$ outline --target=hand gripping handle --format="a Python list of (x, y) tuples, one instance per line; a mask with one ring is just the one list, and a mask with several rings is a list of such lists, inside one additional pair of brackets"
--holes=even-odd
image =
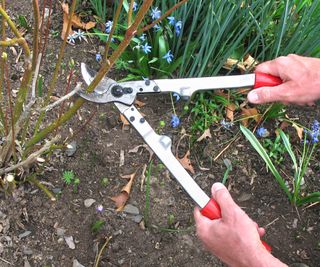
[(283, 83), (283, 81), (278, 77), (268, 74), (260, 72), (256, 72), (255, 75), (255, 83), (253, 88), (256, 89), (262, 87), (270, 87), (277, 86)]
[[(221, 210), (218, 204), (215, 200), (211, 198), (205, 207), (201, 209), (201, 214), (206, 217), (210, 219), (210, 220), (219, 219), (221, 218)], [(261, 240), (261, 241), (263, 245), (267, 251), (271, 252), (272, 249), (271, 248), (266, 242)]]

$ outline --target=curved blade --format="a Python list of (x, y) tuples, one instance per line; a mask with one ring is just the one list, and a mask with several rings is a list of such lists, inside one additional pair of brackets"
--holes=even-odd
[[(109, 78), (105, 77), (101, 81), (92, 93), (87, 93), (84, 91), (80, 91), (79, 94), (81, 97), (89, 101), (99, 103), (106, 103), (111, 102), (109, 90), (113, 85), (117, 84), (117, 82)], [(96, 75), (95, 71), (87, 67), (86, 63), (81, 63), (81, 71), (83, 79), (87, 85), (90, 85), (91, 83), (94, 79)]]

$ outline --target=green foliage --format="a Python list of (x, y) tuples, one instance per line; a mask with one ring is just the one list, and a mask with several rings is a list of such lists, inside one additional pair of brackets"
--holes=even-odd
[(31, 27), (26, 18), (26, 16), (22, 15), (20, 15), (18, 16), (19, 26), (24, 28), (28, 31), (31, 31)]
[(80, 179), (79, 178), (75, 176), (74, 172), (72, 170), (70, 171), (64, 171), (63, 174), (62, 178), (64, 182), (68, 185), (73, 185), (73, 190), (76, 194), (78, 191), (78, 187), (80, 183)]
[(202, 132), (208, 128), (214, 123), (218, 122), (223, 118), (223, 114), (225, 106), (227, 106), (228, 102), (224, 97), (216, 95), (210, 92), (200, 93), (195, 96), (194, 105), (191, 111), (192, 116), (193, 114), (192, 131), (194, 133), (198, 131)]
[(74, 181), (75, 177), (75, 175), (73, 171), (72, 170), (70, 171), (64, 171), (63, 173), (63, 177), (62, 177), (64, 182), (68, 185), (69, 185)]
[(291, 181), (293, 189), (289, 190), (288, 183), (275, 167), (271, 159), (263, 147), (252, 132), (248, 129), (240, 125), (240, 128), (242, 132), (254, 148), (265, 162), (284, 192), (285, 192), (288, 198), (292, 204), (297, 205), (302, 205), (306, 203), (310, 203), (320, 201), (320, 192), (314, 192), (304, 195), (301, 188), (301, 184), (308, 165), (313, 154), (315, 148), (317, 144), (315, 143), (307, 142), (306, 137), (305, 136), (303, 147), (303, 151), (298, 162), (289, 140), (283, 131), (279, 130), (282, 141), (292, 161), (294, 168), (294, 172)]
[(169, 227), (173, 227), (175, 222), (175, 216), (173, 214), (169, 214), (167, 218), (168, 225)]
[(282, 163), (284, 159), (284, 155), (286, 151), (286, 147), (285, 146), (281, 141), (281, 136), (279, 135), (273, 140), (269, 138), (264, 138), (262, 141), (262, 145), (267, 152), (269, 157), (277, 164), (278, 164)]
[(103, 227), (105, 225), (105, 221), (103, 220), (99, 220), (101, 219), (97, 220), (91, 224), (91, 228), (90, 226), (92, 232), (95, 233), (99, 232)]
[(106, 186), (109, 184), (109, 179), (105, 177), (101, 179), (101, 185)]
[(107, 8), (107, 0), (90, 0), (90, 2), (95, 14), (99, 17), (102, 22), (106, 22)]

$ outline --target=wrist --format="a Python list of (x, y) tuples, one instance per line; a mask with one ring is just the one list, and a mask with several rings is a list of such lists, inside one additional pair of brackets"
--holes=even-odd
[(247, 258), (244, 254), (242, 259), (237, 259), (240, 260), (234, 263), (235, 264), (230, 264), (230, 267), (253, 267), (257, 266), (262, 267), (288, 267), (288, 266), (280, 261), (280, 260), (276, 258), (269, 252), (264, 248), (257, 248), (255, 249), (247, 252)]

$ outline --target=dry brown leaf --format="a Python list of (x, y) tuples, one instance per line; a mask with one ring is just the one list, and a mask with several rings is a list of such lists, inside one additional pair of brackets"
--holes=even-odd
[(138, 100), (135, 100), (134, 104), (138, 107), (140, 108), (146, 105), (147, 104), (143, 102)]
[(303, 138), (303, 136), (304, 128), (298, 126), (297, 124), (293, 123), (292, 126), (293, 127), (295, 128), (298, 136), (301, 141)]
[(258, 110), (255, 108), (245, 109), (247, 108), (241, 108), (243, 117), (242, 121), (241, 121), (243, 125), (247, 127), (249, 119), (253, 119), (257, 122), (259, 122), (261, 118), (261, 114), (259, 114)]
[(226, 62), (224, 64), (224, 68), (229, 70), (233, 69), (236, 64), (236, 67), (242, 71), (246, 71), (246, 69), (244, 65), (244, 64), (240, 63), (242, 62), (236, 59), (228, 58)]
[(135, 178), (136, 172), (135, 173), (123, 176), (121, 176), (122, 178), (129, 179), (128, 183), (124, 186), (119, 194), (113, 197), (110, 199), (114, 201), (117, 208), (117, 211), (122, 211), (130, 195), (131, 190), (134, 178)]
[(233, 103), (231, 103), (227, 105), (226, 108), (226, 116), (232, 123), (234, 120), (234, 112), (236, 108), (236, 105)]
[(142, 144), (144, 145), (139, 145), (128, 151), (128, 153), (138, 153), (140, 147), (141, 148), (145, 148), (149, 153), (149, 161), (151, 160), (154, 153), (151, 149), (147, 144)]
[(210, 139), (212, 138), (210, 130), (210, 128), (209, 128), (207, 129), (203, 132), (203, 133), (197, 140), (197, 142), (199, 142), (203, 140), (204, 139), (210, 138)]
[(121, 114), (120, 115), (120, 119), (123, 125), (122, 126), (122, 130), (127, 129), (130, 125), (129, 121)]
[[(90, 21), (87, 23), (81, 22), (81, 20), (78, 16), (74, 14), (72, 17), (71, 25), (72, 27), (79, 28), (85, 30), (89, 30), (95, 27), (96, 23), (91, 21)], [(71, 33), (69, 32), (67, 33), (68, 22), (69, 18), (69, 5), (66, 3), (61, 3), (63, 11), (63, 28), (61, 34), (61, 38), (64, 39), (65, 35), (69, 35)], [(72, 31), (71, 28), (70, 31)]]
[(190, 157), (190, 151), (188, 150), (184, 157), (180, 159), (181, 158), (177, 158), (181, 164), (185, 169), (190, 171), (193, 174), (195, 174), (195, 172), (190, 160), (189, 155)]

